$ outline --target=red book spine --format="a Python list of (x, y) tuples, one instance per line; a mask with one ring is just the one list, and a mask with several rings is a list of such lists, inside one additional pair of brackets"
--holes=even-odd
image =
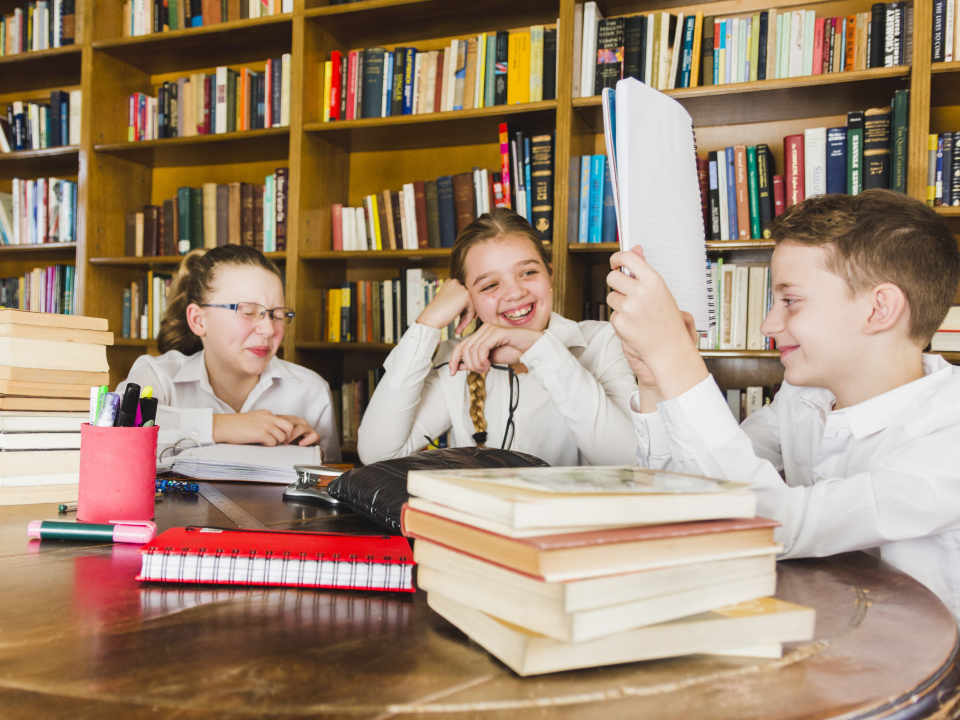
[(342, 89), (341, 85), (342, 70), (341, 72), (342, 54), (338, 51), (333, 51), (331, 55), (331, 63), (332, 69), (329, 113), (331, 122), (340, 120), (341, 95)]
[(510, 157), (509, 144), (509, 135), (507, 123), (501, 123), (499, 126), (499, 131), (501, 162), (501, 180), (503, 188), (503, 199), (504, 207), (511, 209)]
[(785, 203), (785, 199), (784, 176), (780, 175), (774, 175), (773, 180), (774, 212), (774, 217), (778, 216), (784, 212), (786, 208)]
[(331, 206), (332, 224), (332, 251), (343, 251), (342, 216), (342, 204), (335, 204)]
[(815, 27), (812, 74), (816, 75), (822, 73), (823, 61), (823, 50), (824, 30), (825, 18), (817, 18), (815, 21)]
[(735, 184), (737, 213), (738, 235), (739, 239), (750, 239), (750, 215), (747, 173), (746, 146), (737, 144), (734, 148), (735, 170)]
[(785, 186), (785, 199), (787, 208), (804, 200), (805, 196), (804, 151), (804, 138), (802, 134), (786, 136), (784, 140)]
[(831, 49), (833, 40), (833, 18), (825, 18), (824, 25), (824, 34), (822, 46), (822, 74), (832, 73), (832, 68), (830, 64)]
[(443, 72), (445, 54), (444, 50), (440, 50), (438, 54), (437, 62), (434, 107), (434, 112), (438, 112), (441, 110), (441, 106), (443, 82), (444, 73)]
[(272, 79), (273, 75), (272, 68), (272, 60), (268, 59), (265, 66), (264, 75), (264, 128), (272, 128), (272, 94)]
[(418, 249), (424, 249), (429, 247), (428, 238), (427, 217), (425, 197), (425, 181), (416, 181), (413, 183), (414, 191), (415, 221), (417, 228)]
[(205, 78), (204, 91), (204, 134), (211, 134), (213, 130), (211, 123), (212, 118), (211, 113), (213, 98), (212, 94), (215, 88), (215, 76), (208, 76)]
[(348, 55), (347, 89), (346, 108), (346, 120), (351, 120), (355, 119), (356, 92), (357, 64), (357, 51), (351, 51)]

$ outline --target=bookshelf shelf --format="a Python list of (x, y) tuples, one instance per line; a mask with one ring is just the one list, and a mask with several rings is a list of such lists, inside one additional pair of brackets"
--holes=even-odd
[[(772, 249), (776, 243), (770, 239), (751, 239), (747, 240), (715, 241), (706, 241), (707, 252), (721, 252), (733, 250), (745, 250)], [(568, 252), (576, 254), (611, 253), (619, 251), (619, 245), (615, 243), (569, 243)]]
[(31, 245), (0, 245), (0, 257), (18, 257), (23, 256), (29, 258), (43, 258), (43, 260), (52, 259), (48, 256), (57, 256), (64, 255), (72, 258), (75, 256), (77, 244), (73, 242), (71, 243), (50, 243)]
[(94, 150), (99, 153), (110, 154), (135, 163), (151, 167), (171, 167), (243, 163), (286, 160), (289, 154), (289, 127), (280, 127), (219, 134), (212, 134), (134, 142), (107, 143), (94, 145)]
[(0, 179), (11, 179), (15, 177), (23, 177), (27, 178), (51, 176), (76, 176), (78, 171), (79, 151), (79, 146), (63, 146), (36, 150), (29, 150), (0, 154)]
[(955, 105), (960, 103), (960, 62), (940, 62), (931, 64), (930, 93), (930, 104), (934, 107), (949, 105)]
[(392, 343), (359, 343), (343, 342), (339, 343), (323, 342), (297, 341), (296, 346), (297, 351), (329, 351), (378, 352), (389, 353), (396, 345)]
[(429, 267), (442, 267), (448, 265), (451, 250), (447, 248), (429, 248), (417, 250), (344, 251), (310, 251), (301, 253), (300, 259), (306, 261), (340, 265), (351, 268), (395, 267), (399, 265), (414, 267), (418, 266)]
[(931, 353), (940, 355), (947, 361), (953, 364), (960, 364), (960, 352), (950, 352), (943, 351), (939, 352), (935, 352)]
[[(135, 268), (150, 268), (160, 266), (171, 266), (180, 264), (184, 256), (171, 256), (135, 257), (90, 257), (89, 262), (93, 265)], [(275, 262), (280, 263), (286, 263), (286, 252), (264, 253), (269, 258)]]
[(938, 206), (934, 208), (937, 213), (938, 214), (945, 217), (960, 217), (960, 206)]
[(150, 74), (157, 74), (196, 68), (213, 67), (217, 65), (258, 61), (290, 52), (292, 39), (292, 13), (250, 20), (240, 20), (200, 27), (132, 37), (120, 37), (91, 43), (94, 49)]
[(516, 105), (505, 105), (466, 110), (331, 122), (313, 122), (304, 124), (304, 131), (313, 134), (338, 147), (354, 152), (368, 152), (428, 148), (444, 146), (484, 144), (498, 142), (497, 127), (500, 122), (509, 122), (518, 129), (531, 130), (547, 122), (553, 128), (557, 102), (552, 100)]
[(5, 94), (61, 86), (80, 85), (82, 46), (76, 44), (47, 50), (0, 56), (0, 94)]
[[(892, 95), (910, 77), (910, 65), (830, 74), (722, 85), (715, 85), (664, 91), (681, 102), (691, 115), (696, 127), (707, 126), (779, 121), (794, 118), (840, 115), (875, 104), (878, 96)], [(573, 99), (573, 105), (595, 133), (603, 133), (603, 124), (600, 95)]]

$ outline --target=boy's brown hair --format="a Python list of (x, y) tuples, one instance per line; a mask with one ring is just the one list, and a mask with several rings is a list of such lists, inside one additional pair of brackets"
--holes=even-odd
[(795, 205), (771, 222), (767, 229), (776, 243), (791, 242), (812, 246), (826, 246), (833, 251), (828, 254), (827, 269), (848, 282), (854, 293), (864, 292), (886, 281), (898, 286), (905, 294), (910, 310), (910, 338), (923, 346), (929, 342), (945, 317), (952, 303), (960, 281), (960, 252), (956, 239), (941, 217), (931, 208), (906, 195), (888, 190), (872, 189), (855, 196), (838, 194), (816, 196)]

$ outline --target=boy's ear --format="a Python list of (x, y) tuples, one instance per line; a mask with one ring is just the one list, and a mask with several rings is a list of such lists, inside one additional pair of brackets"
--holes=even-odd
[(865, 334), (872, 335), (888, 331), (902, 321), (909, 323), (909, 306), (905, 295), (902, 289), (893, 283), (882, 283), (867, 292), (871, 313), (864, 326)]
[(186, 309), (186, 317), (189, 328), (196, 336), (203, 337), (205, 334), (205, 328), (204, 326), (205, 314), (202, 308), (194, 303), (190, 303)]

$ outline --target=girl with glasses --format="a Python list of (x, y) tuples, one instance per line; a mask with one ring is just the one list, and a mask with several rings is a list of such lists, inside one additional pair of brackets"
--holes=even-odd
[[(386, 374), (378, 385), (359, 427), (358, 453), (364, 463), (405, 456), (424, 448), (432, 440), (450, 429), (452, 446), (482, 445), (509, 448), (537, 456), (553, 466), (635, 464), (635, 438), (627, 402), (637, 385), (612, 326), (606, 322), (575, 322), (553, 312), (552, 267), (540, 239), (525, 219), (510, 210), (498, 208), (474, 221), (461, 232), (451, 252), (450, 278), (403, 336), (384, 364)], [(483, 322), (479, 330), (463, 340), (440, 341), (441, 329), (456, 320), (458, 333), (476, 317)]]
[(205, 250), (194, 250), (184, 258), (172, 286), (158, 338), (159, 357), (142, 356), (136, 360), (125, 383), (118, 390), (121, 394), (127, 382), (153, 387), (153, 396), (159, 399), (158, 420), (160, 449), (190, 436), (201, 444), (219, 443), (277, 445), (285, 444), (320, 445), (324, 462), (339, 462), (340, 453), (329, 386), (317, 373), (275, 357), (294, 312), (285, 305), (281, 273), (274, 263), (253, 247), (229, 245)]

